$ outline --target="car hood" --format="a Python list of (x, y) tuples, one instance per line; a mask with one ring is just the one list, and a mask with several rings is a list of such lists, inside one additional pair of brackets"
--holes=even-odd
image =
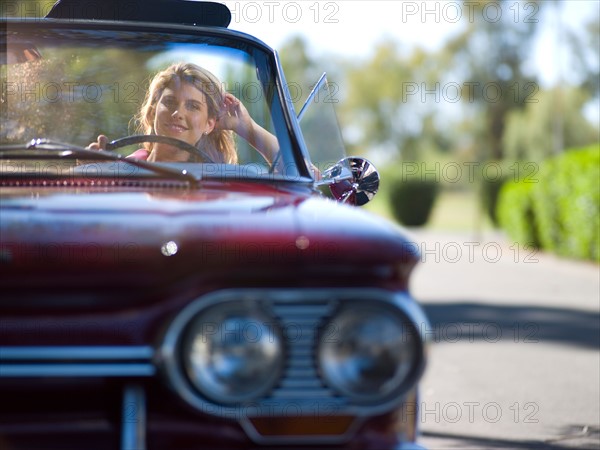
[(1, 215), (3, 283), (20, 282), (21, 277), (34, 272), (49, 283), (66, 279), (73, 283), (105, 282), (120, 280), (124, 283), (165, 283), (177, 278), (230, 276), (255, 278), (259, 275), (296, 274), (302, 270), (322, 273), (349, 270), (359, 264), (367, 272), (379, 271), (390, 276), (401, 265), (413, 267), (418, 254), (400, 229), (384, 221), (376, 219), (354, 207), (340, 205), (306, 190), (284, 190), (267, 184), (221, 184), (196, 189), (166, 188), (124, 190), (110, 187), (89, 189), (57, 188), (3, 188), (1, 200)]

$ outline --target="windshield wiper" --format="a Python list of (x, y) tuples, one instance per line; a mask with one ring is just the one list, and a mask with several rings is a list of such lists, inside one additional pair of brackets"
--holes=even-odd
[(147, 170), (156, 174), (189, 182), (194, 184), (199, 181), (195, 176), (184, 169), (182, 170), (164, 166), (149, 162), (126, 157), (120, 154), (104, 150), (93, 150), (46, 139), (32, 139), (28, 144), (20, 144), (4, 145), (0, 146), (0, 160), (13, 159), (33, 159), (46, 158), (50, 156), (57, 159), (74, 159), (94, 161), (110, 161), (123, 162), (127, 164)]

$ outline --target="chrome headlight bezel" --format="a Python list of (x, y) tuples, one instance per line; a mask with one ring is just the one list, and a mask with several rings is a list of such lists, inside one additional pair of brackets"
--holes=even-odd
[[(317, 346), (317, 363), (321, 376), (330, 388), (359, 405), (380, 404), (407, 393), (422, 373), (424, 365), (424, 353), (423, 342), (416, 326), (401, 310), (386, 302), (370, 302), (346, 301), (321, 330)], [(363, 383), (356, 381), (363, 375)]]
[(206, 397), (218, 403), (229, 404), (241, 403), (255, 399), (269, 391), (280, 377), (283, 358), (282, 339), (272, 319), (254, 305), (246, 305), (242, 302), (234, 302), (233, 304), (215, 305), (202, 312), (192, 319), (184, 331), (181, 342), (181, 362), (188, 379), (194, 387)]
[[(285, 351), (281, 332), (275, 320), (256, 302), (248, 302), (241, 299), (232, 299), (221, 302), (215, 300), (201, 299), (190, 304), (175, 317), (166, 334), (161, 349), (162, 365), (171, 386), (182, 398), (197, 409), (212, 412), (213, 404), (219, 404), (225, 407), (248, 403), (264, 395), (275, 386), (281, 375), (283, 368)], [(211, 338), (216, 338), (216, 347), (220, 345), (219, 339), (224, 337), (226, 341), (231, 337), (235, 341), (233, 351), (238, 354), (252, 348), (251, 342), (244, 348), (245, 331), (231, 334), (220, 328), (221, 320), (244, 321), (252, 325), (252, 341), (260, 346), (265, 343), (272, 354), (271, 364), (265, 365), (262, 369), (268, 369), (260, 382), (237, 383), (238, 392), (230, 391), (224, 386), (219, 387), (217, 380), (221, 374), (210, 373), (211, 368), (210, 361), (206, 359), (215, 343)], [(197, 345), (199, 340), (202, 348), (199, 355)], [(204, 357), (204, 361), (194, 361), (199, 357)]]

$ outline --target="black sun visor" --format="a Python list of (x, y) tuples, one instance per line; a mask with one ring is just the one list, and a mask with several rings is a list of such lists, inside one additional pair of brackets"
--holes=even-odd
[(59, 0), (45, 17), (54, 19), (124, 21), (155, 22), (215, 27), (227, 27), (231, 20), (231, 12), (224, 4), (212, 2), (176, 0)]

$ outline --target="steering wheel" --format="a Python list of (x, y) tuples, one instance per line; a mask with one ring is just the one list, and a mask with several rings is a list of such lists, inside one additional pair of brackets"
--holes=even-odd
[(113, 150), (130, 145), (147, 142), (162, 143), (174, 146), (195, 156), (201, 158), (200, 162), (207, 163), (215, 163), (215, 161), (204, 151), (196, 147), (178, 139), (166, 136), (158, 135), (132, 135), (112, 141), (106, 144), (106, 150)]

